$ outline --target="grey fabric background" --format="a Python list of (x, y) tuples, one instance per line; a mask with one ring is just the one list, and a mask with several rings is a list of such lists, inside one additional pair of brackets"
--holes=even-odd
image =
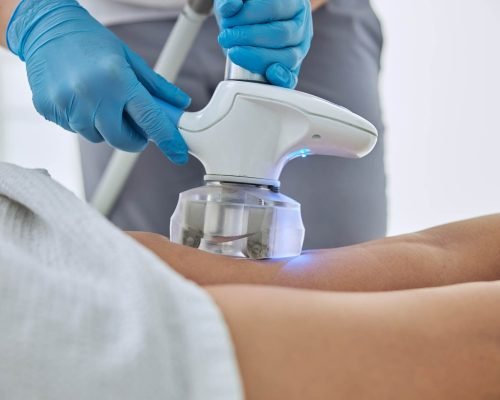
[[(368, 0), (330, 0), (328, 4), (314, 13), (315, 35), (311, 50), (303, 65), (298, 90), (313, 94), (346, 107), (368, 119), (380, 130), (380, 140), (374, 152), (363, 160), (348, 160), (319, 156), (295, 160), (286, 167), (281, 179), (283, 193), (301, 202), (306, 230), (305, 249), (343, 246), (384, 236), (386, 232), (387, 219), (386, 179), (384, 165), (384, 138), (379, 93), (380, 60), (383, 40), (380, 24)], [(168, 235), (170, 218), (176, 206), (179, 193), (202, 185), (204, 172), (200, 163), (193, 157), (187, 167), (173, 166), (152, 144), (141, 156), (120, 199), (111, 215), (111, 220), (123, 229), (153, 231)], [(205, 25), (192, 50), (177, 82), (193, 99), (192, 109), (201, 109), (206, 105), (219, 81), (223, 79), (225, 58), (217, 43), (218, 28), (214, 19), (210, 19)], [(158, 21), (115, 26), (111, 29), (152, 65), (153, 65), (175, 21)], [(95, 145), (82, 140), (82, 155), (87, 196), (91, 196), (110, 156), (112, 150), (105, 144)]]

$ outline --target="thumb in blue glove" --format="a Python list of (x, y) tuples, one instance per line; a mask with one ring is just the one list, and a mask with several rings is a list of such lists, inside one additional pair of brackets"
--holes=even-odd
[(107, 142), (114, 147), (125, 151), (136, 152), (144, 150), (149, 140), (155, 142), (163, 153), (175, 163), (186, 164), (188, 157), (187, 146), (176, 126), (177, 122), (155, 98), (182, 109), (189, 105), (190, 99), (186, 94), (154, 72), (143, 60), (112, 33), (98, 22), (74, 0), (23, 0), (18, 6), (10, 21), (7, 31), (8, 47), (26, 63), (29, 81), (33, 94), (33, 101), (37, 111), (47, 119), (70, 131), (77, 132), (92, 142)]
[(220, 45), (224, 48), (232, 61), (246, 69), (265, 76), (269, 82), (275, 85), (289, 88), (293, 88), (297, 85), (299, 72), (303, 61), (309, 51), (313, 35), (313, 24), (310, 0), (253, 0), (249, 1), (241, 0), (215, 0), (215, 13), (221, 29), (219, 40)]

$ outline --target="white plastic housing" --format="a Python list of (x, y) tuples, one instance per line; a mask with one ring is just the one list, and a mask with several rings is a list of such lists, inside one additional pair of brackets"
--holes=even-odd
[(179, 123), (179, 128), (189, 147), (191, 153), (201, 161), (205, 168), (207, 175), (213, 180), (254, 183), (279, 187), (279, 177), (285, 164), (296, 157), (312, 155), (326, 155), (350, 158), (360, 158), (371, 152), (377, 141), (377, 130), (372, 124), (348, 110), (312, 95), (296, 91), (258, 83), (234, 81), (223, 81), (218, 86), (209, 104), (201, 111), (194, 113), (185, 113)]

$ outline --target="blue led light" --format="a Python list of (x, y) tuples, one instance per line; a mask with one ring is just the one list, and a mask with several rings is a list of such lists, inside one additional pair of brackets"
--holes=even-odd
[(290, 154), (288, 158), (289, 160), (290, 161), (296, 158), (303, 157), (301, 158), (305, 158), (308, 156), (312, 154), (312, 152), (310, 149), (304, 148), (305, 149), (301, 149)]

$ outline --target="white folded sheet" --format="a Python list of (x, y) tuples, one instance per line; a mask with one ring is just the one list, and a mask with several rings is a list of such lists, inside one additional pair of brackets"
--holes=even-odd
[(235, 358), (229, 334), (221, 315), (209, 296), (200, 288), (181, 277), (150, 252), (139, 245), (54, 181), (45, 173), (0, 163), (0, 399), (19, 400), (43, 399), (58, 400), (127, 400), (131, 399), (164, 400), (237, 400), (243, 397)]

